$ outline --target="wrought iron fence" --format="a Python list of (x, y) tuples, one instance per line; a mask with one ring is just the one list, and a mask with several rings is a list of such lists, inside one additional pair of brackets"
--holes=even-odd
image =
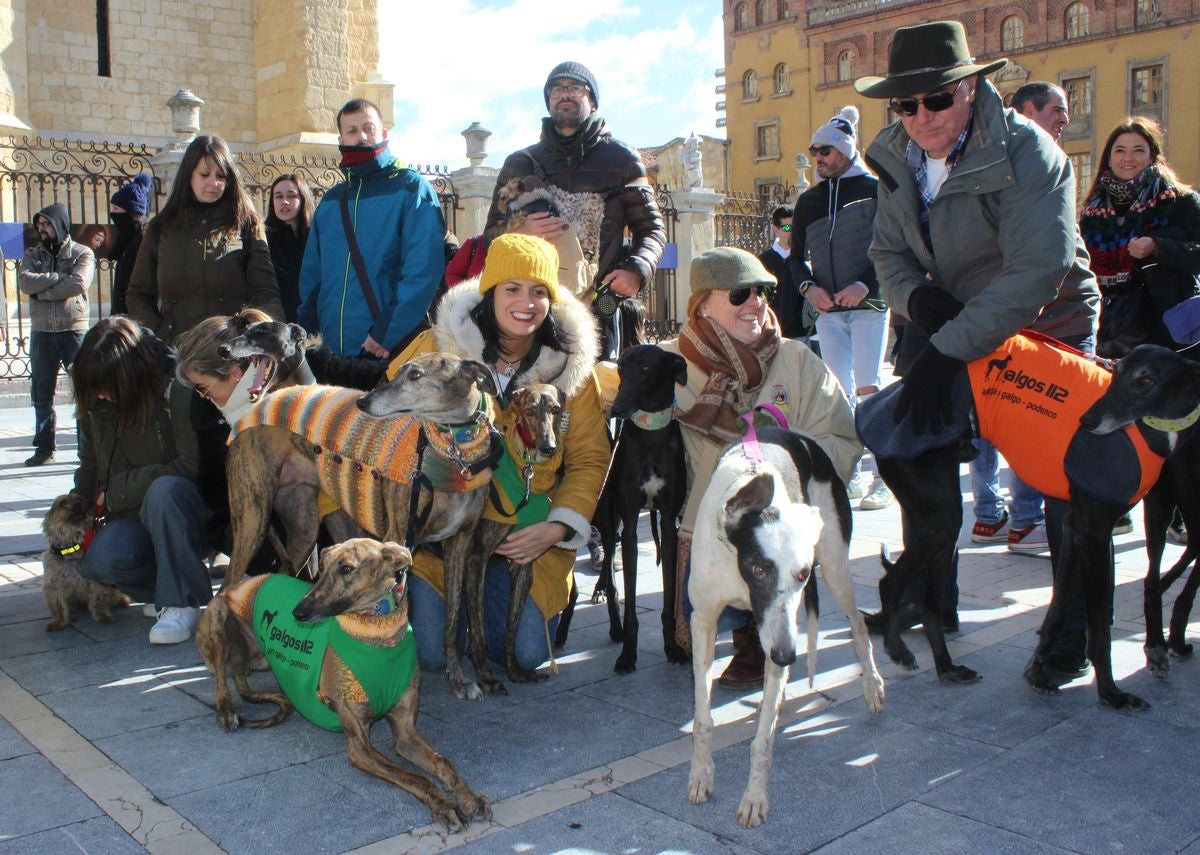
[[(152, 173), (151, 159), (155, 150), (143, 145), (35, 138), (0, 137), (0, 227), (9, 229), (1, 251), (3, 289), (0, 294), (0, 380), (29, 377), (29, 324), (26, 307), (17, 289), (17, 271), (24, 252), (20, 225), (30, 223), (37, 211), (55, 202), (65, 205), (71, 224), (84, 226), (84, 238), (89, 236), (86, 226), (110, 223), (109, 199), (114, 192), (140, 172)], [(306, 156), (275, 156), (244, 152), (236, 156), (248, 191), (263, 215), (268, 211), (270, 186), (277, 177), (291, 173), (302, 174), (317, 198), (342, 178), (336, 160)], [(455, 229), (458, 198), (446, 167), (413, 164), (437, 191), (448, 228)], [(114, 261), (100, 257), (89, 295), (93, 322), (108, 314), (114, 268)], [(162, 196), (163, 180), (155, 178), (155, 192), (149, 195), (150, 216), (157, 213)]]
[[(107, 224), (109, 220), (109, 197), (140, 172), (150, 172), (151, 149), (141, 145), (34, 138), (0, 137), (0, 224), (29, 224), (36, 212), (55, 202), (65, 205), (71, 224)], [(24, 252), (20, 228), (10, 228), (7, 252), (3, 252), (3, 316), (0, 320), (4, 338), (0, 352), (0, 378), (29, 377), (29, 327), (25, 306), (16, 289), (17, 269)], [(114, 264), (107, 259), (100, 259), (89, 297), (95, 318), (99, 318), (108, 304)], [(158, 195), (150, 194), (151, 214), (158, 210)]]
[[(679, 330), (675, 301), (676, 269), (659, 267), (651, 284), (639, 295), (646, 307), (645, 335), (648, 341), (657, 342), (675, 337)], [(656, 194), (656, 201), (663, 219), (666, 241), (670, 245), (676, 243), (676, 228), (678, 213), (669, 189), (660, 187)]]
[(792, 185), (777, 184), (761, 187), (757, 195), (732, 193), (715, 209), (715, 242), (717, 246), (735, 246), (758, 255), (770, 246), (773, 239), (771, 229), (771, 215), (775, 208), (795, 200), (796, 188)]

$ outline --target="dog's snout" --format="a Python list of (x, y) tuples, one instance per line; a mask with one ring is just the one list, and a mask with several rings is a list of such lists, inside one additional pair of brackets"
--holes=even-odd
[(789, 644), (785, 646), (774, 646), (771, 648), (770, 655), (772, 662), (781, 667), (789, 667), (795, 662), (797, 655), (795, 647)]
[(293, 608), (293, 616), (297, 621), (306, 622), (312, 619), (313, 609), (312, 603), (309, 597), (305, 597)]

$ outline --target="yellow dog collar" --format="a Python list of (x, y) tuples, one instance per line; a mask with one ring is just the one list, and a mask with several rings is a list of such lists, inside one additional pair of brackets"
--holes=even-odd
[(1153, 429), (1168, 432), (1179, 432), (1191, 427), (1200, 419), (1200, 404), (1186, 416), (1178, 419), (1163, 419), (1152, 417), (1144, 417), (1142, 420), (1144, 424)]

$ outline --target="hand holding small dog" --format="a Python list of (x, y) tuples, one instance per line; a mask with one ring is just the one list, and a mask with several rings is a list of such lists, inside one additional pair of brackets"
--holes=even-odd
[(533, 524), (512, 534), (496, 548), (496, 553), (505, 557), (519, 564), (529, 564), (548, 550), (568, 536), (567, 527), (561, 523), (545, 521)]
[(512, 232), (519, 233), (547, 239), (552, 239), (567, 228), (566, 222), (560, 217), (551, 215), (548, 211), (536, 211), (529, 214), (522, 219), (519, 224), (509, 230)]

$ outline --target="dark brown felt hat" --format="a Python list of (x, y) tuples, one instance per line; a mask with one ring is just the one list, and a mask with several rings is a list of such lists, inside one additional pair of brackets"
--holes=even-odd
[(888, 71), (885, 77), (869, 76), (861, 78), (854, 83), (854, 88), (866, 97), (877, 98), (903, 97), (935, 90), (966, 77), (978, 74), (988, 74), (1005, 66), (1008, 59), (1000, 59), (987, 64), (976, 64), (970, 53), (963, 25), (956, 21), (941, 21), (897, 29), (889, 52)]

